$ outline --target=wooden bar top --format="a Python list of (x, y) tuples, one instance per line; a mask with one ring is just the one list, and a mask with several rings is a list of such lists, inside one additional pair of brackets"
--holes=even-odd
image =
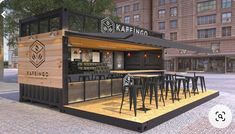
[(161, 75), (149, 74), (132, 74), (129, 76), (134, 77), (143, 77), (148, 78), (157, 77)]
[(112, 72), (110, 73), (124, 74), (138, 73), (150, 73), (161, 72), (165, 72), (165, 70), (114, 70), (109, 72)]
[(193, 70), (189, 70), (191, 71), (187, 71), (187, 73), (204, 73), (206, 71), (201, 71)]

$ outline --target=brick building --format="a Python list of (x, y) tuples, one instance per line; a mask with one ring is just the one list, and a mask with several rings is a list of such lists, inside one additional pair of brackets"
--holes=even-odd
[(198, 70), (203, 70), (207, 72), (235, 72), (235, 5), (235, 1), (231, 0), (114, 0), (116, 7), (115, 14), (120, 17), (122, 22), (140, 26), (151, 30), (163, 33), (165, 38), (168, 39), (184, 42), (188, 44), (212, 49), (213, 53), (209, 54), (204, 54), (191, 52), (183, 50), (168, 49), (165, 53), (165, 66), (167, 70), (175, 71)]

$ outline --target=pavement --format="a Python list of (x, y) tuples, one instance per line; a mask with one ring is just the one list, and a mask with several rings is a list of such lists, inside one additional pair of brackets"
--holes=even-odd
[[(63, 113), (60, 112), (56, 109), (48, 107), (44, 105), (27, 103), (18, 103), (19, 94), (17, 80), (17, 69), (6, 69), (5, 72), (5, 78), (3, 82), (0, 82), (0, 134), (30, 134), (28, 133), (43, 134), (106, 134), (110, 133), (115, 134), (128, 134), (137, 133), (132, 131), (109, 125), (97, 122), (84, 119)], [(207, 88), (211, 89), (220, 90), (220, 96), (191, 110), (172, 119), (144, 133), (149, 134), (153, 133), (170, 134), (186, 134), (190, 133), (197, 134), (235, 134), (235, 74), (203, 74), (206, 79)], [(231, 110), (233, 115), (233, 119), (231, 124), (227, 128), (221, 129), (216, 128), (212, 126), (209, 122), (208, 117), (208, 113), (211, 108), (218, 104), (222, 104), (228, 106)]]

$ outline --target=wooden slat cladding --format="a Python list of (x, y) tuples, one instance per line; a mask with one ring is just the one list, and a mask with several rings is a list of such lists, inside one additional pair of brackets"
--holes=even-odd
[[(56, 35), (51, 37), (51, 33), (46, 33), (34, 35), (31, 37), (34, 39), (30, 39), (30, 37), (23, 37), (19, 39), (19, 45), (18, 52), (19, 57), (18, 62), (19, 66), (18, 67), (18, 79), (19, 83), (24, 84), (39, 86), (42, 86), (54, 88), (63, 88), (63, 54), (62, 31), (58, 31)], [(33, 44), (37, 41), (42, 45), (35, 47), (36, 51), (33, 51), (32, 48)], [(39, 54), (37, 53), (42, 53), (42, 58), (40, 57), (36, 58), (32, 56)], [(29, 59), (34, 59), (36, 60), (31, 60)], [(42, 46), (44, 47), (39, 47)]]

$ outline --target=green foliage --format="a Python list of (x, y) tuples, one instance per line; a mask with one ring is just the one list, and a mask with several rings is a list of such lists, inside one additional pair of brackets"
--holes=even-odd
[(110, 16), (116, 20), (118, 20), (110, 15), (112, 14), (112, 13), (114, 9), (114, 5), (112, 0), (5, 0), (4, 4), (2, 4), (4, 9), (7, 11), (7, 16), (4, 20), (4, 35), (9, 41), (8, 45), (15, 45), (17, 41), (16, 39), (18, 35), (19, 24), (19, 20), (27, 17), (46, 12), (51, 11), (51, 10), (63, 7), (75, 12), (82, 12), (87, 14), (96, 15), (106, 15)]

